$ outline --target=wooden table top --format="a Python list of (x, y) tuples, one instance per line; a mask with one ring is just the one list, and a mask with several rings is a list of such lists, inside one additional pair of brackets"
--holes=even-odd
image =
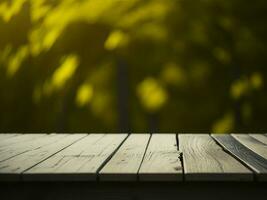
[(116, 134), (0, 134), (0, 181), (119, 181), (267, 181), (267, 134), (178, 134), (174, 133), (160, 134)]

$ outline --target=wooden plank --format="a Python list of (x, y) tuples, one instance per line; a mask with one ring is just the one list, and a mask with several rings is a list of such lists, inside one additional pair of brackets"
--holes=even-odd
[(20, 134), (15, 137), (8, 138), (0, 142), (0, 148), (2, 148), (13, 145), (21, 144), (26, 142), (30, 142), (34, 140), (33, 139), (45, 136), (46, 135), (48, 134)]
[(41, 162), (75, 142), (85, 136), (85, 134), (63, 134), (57, 135), (55, 134), (51, 137), (43, 138), (43, 141), (47, 140), (45, 141), (43, 145), (38, 148), (31, 150), (28, 151), (16, 156), (4, 161), (0, 162), (0, 180), (19, 180), (20, 178), (20, 174), (26, 170)]
[(99, 174), (100, 180), (105, 181), (133, 181), (137, 180), (137, 174), (144, 155), (150, 136), (150, 134), (131, 134), (128, 138), (112, 158), (103, 168), (100, 172)]
[(142, 163), (138, 174), (139, 180), (144, 181), (183, 181), (183, 176), (182, 165), (180, 159), (180, 153), (177, 146), (176, 134), (153, 134), (151, 138)]
[(125, 139), (127, 136), (127, 134), (91, 134), (50, 158), (23, 173), (23, 180), (45, 180), (67, 181), (78, 180), (96, 180), (98, 171), (101, 167), (111, 156), (114, 152)]
[(253, 151), (264, 158), (267, 159), (267, 145), (262, 142), (261, 142), (247, 134), (231, 134), (234, 138), (245, 146), (249, 149)]
[(19, 135), (20, 134), (10, 133), (0, 133), (0, 143), (5, 140), (9, 138), (11, 138)]
[(185, 178), (186, 181), (197, 181), (201, 180), (208, 181), (228, 181), (253, 180), (253, 173), (249, 170), (234, 158), (225, 152), (208, 134), (200, 134), (196, 135), (190, 134), (179, 134), (179, 149), (183, 154), (183, 159)]
[(249, 134), (250, 136), (259, 141), (262, 143), (265, 143), (263, 144), (267, 145), (267, 139), (266, 135), (262, 134)]
[(217, 141), (225, 150), (229, 152), (234, 156), (241, 161), (255, 172), (256, 172), (257, 178), (259, 180), (263, 180), (261, 181), (267, 180), (267, 163), (266, 159), (260, 156), (259, 155), (242, 144), (233, 137), (230, 135), (222, 134), (214, 135), (213, 136)]
[(51, 142), (45, 138), (53, 137), (53, 135), (45, 134), (26, 134), (28, 135), (23, 135), (23, 137), (18, 136), (13, 138), (11, 138), (5, 142), (0, 144), (0, 162), (2, 162), (16, 156), (37, 148), (39, 148), (47, 143)]

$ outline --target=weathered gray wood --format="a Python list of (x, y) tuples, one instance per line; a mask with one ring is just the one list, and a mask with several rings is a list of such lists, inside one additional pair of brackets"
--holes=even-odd
[[(179, 153), (176, 146), (176, 141), (175, 134), (153, 134), (149, 140), (150, 135), (148, 134), (142, 139), (138, 139), (133, 143), (135, 135), (131, 136), (123, 143), (128, 134), (91, 134), (87, 137), (86, 134), (77, 135), (57, 134), (18, 134), (18, 135), (1, 139), (0, 134), (0, 182), (4, 180), (18, 180), (22, 177), (25, 180), (96, 180), (99, 169), (103, 170), (107, 167), (111, 172), (99, 174), (101, 180), (111, 180), (115, 181), (128, 180), (138, 180), (157, 181), (168, 181), (181, 180), (181, 164), (179, 160)], [(220, 145), (219, 145), (208, 135), (179, 135), (179, 141), (181, 150), (185, 149), (183, 157), (185, 169), (185, 180), (252, 180), (253, 175), (250, 170), (243, 166), (239, 161), (243, 163), (254, 171), (258, 180), (267, 180), (266, 135), (262, 134), (257, 134), (239, 135), (241, 134), (225, 135), (212, 135)], [(188, 169), (194, 172), (186, 173)], [(183, 143), (181, 137), (185, 138)], [(140, 134), (139, 137), (146, 134)], [(223, 146), (224, 150), (219, 146)]]
[(19, 134), (11, 133), (7, 133), (9, 134), (5, 133), (0, 133), (0, 143), (6, 139), (17, 136)]
[(144, 181), (182, 181), (183, 177), (182, 165), (180, 159), (180, 153), (178, 150), (177, 142), (176, 138), (176, 134), (153, 134), (151, 138), (142, 163), (138, 174), (139, 180)]
[[(24, 153), (41, 147), (48, 143), (49, 145), (50, 141), (51, 140), (47, 140), (47, 138), (52, 137), (54, 137), (53, 134), (26, 134), (28, 135), (19, 136), (12, 138), (11, 138), (0, 144), (0, 162), (4, 161), (16, 156)], [(63, 135), (59, 137), (65, 137)]]
[(77, 141), (86, 135), (84, 134), (69, 134), (64, 135), (63, 134), (59, 135), (54, 135), (51, 137), (43, 138), (43, 141), (48, 141), (43, 143), (45, 143), (45, 144), (36, 149), (30, 150), (4, 161), (0, 162), (0, 180), (19, 180), (20, 178), (20, 174), (26, 170), (43, 161), (58, 152)]
[(109, 181), (132, 181), (137, 180), (137, 174), (145, 152), (150, 136), (150, 134), (131, 134), (120, 148), (107, 164), (103, 167), (99, 174), (100, 180)]
[(245, 146), (249, 149), (253, 151), (264, 158), (267, 159), (267, 145), (262, 142), (261, 142), (247, 134), (231, 134), (234, 138)]
[(97, 176), (97, 172), (101, 167), (109, 158), (124, 140), (127, 136), (127, 134), (91, 134), (55, 155), (41, 163), (23, 173), (23, 180), (54, 180), (59, 181), (66, 180), (64, 181), (81, 180), (96, 180)]
[(27, 142), (32, 142), (34, 139), (42, 137), (46, 135), (49, 135), (47, 134), (20, 134), (15, 137), (8, 138), (0, 142), (0, 148), (2, 149), (8, 146), (10, 146), (20, 144)]
[(225, 180), (229, 181), (252, 180), (253, 176), (252, 172), (249, 170), (234, 158), (225, 152), (223, 150), (220, 146), (216, 144), (214, 140), (207, 134), (186, 134), (179, 134), (179, 149), (183, 154), (183, 159), (185, 178), (186, 181), (198, 180), (213, 180), (220, 181)]
[(265, 143), (263, 144), (267, 145), (267, 139), (266, 135), (262, 134), (249, 134), (250, 136), (259, 141), (262, 143)]
[(217, 135), (213, 135), (213, 136), (216, 140), (223, 148), (241, 161), (255, 172), (256, 172), (257, 178), (259, 180), (263, 181), (267, 180), (267, 160), (242, 144), (233, 137), (230, 135), (223, 134), (219, 134)]

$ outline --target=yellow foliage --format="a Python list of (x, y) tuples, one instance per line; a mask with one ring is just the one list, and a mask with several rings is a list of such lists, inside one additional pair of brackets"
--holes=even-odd
[(229, 112), (231, 113), (226, 113), (222, 118), (215, 122), (215, 123), (212, 128), (212, 132), (215, 133), (227, 133), (231, 132), (234, 127), (234, 124), (235, 122), (233, 113)]
[(237, 99), (238, 99), (244, 95), (248, 90), (249, 85), (247, 81), (247, 79), (242, 79), (235, 81), (231, 86), (230, 92), (232, 97), (232, 98)]
[[(246, 96), (244, 103), (240, 105), (243, 123), (255, 124), (262, 113), (252, 113), (260, 106), (265, 107), (254, 91), (263, 93), (264, 81), (266, 70), (262, 68), (256, 68), (260, 71), (248, 74), (253, 68), (249, 63), (259, 67), (265, 65), (265, 59), (259, 59), (266, 45), (264, 38), (265, 32), (261, 27), (265, 17), (254, 25), (253, 20), (239, 26), (236, 32), (236, 16), (228, 13), (229, 9), (234, 11), (248, 9), (239, 4), (220, 1), (215, 4), (220, 7), (220, 13), (214, 12), (214, 3), (210, 0), (191, 3), (186, 1), (160, 0), (0, 0), (0, 30), (1, 34), (0, 49), (0, 71), (3, 72), (1, 79), (3, 113), (18, 109), (23, 116), (29, 109), (33, 115), (40, 112), (40, 121), (54, 124), (53, 120), (42, 118), (51, 115), (53, 119), (63, 107), (57, 107), (58, 103), (65, 103), (63, 95), (56, 95), (51, 97), (51, 101), (44, 102), (36, 112), (31, 110), (38, 108), (30, 105), (27, 97), (31, 93), (33, 102), (38, 103), (46, 95), (50, 95), (55, 92), (68, 90), (75, 93), (75, 102), (78, 107), (86, 109), (87, 113), (99, 119), (99, 124), (107, 121), (114, 122), (119, 111), (115, 97), (118, 92), (118, 80), (124, 73), (118, 74), (116, 66), (118, 58), (127, 64), (128, 69), (125, 73), (125, 83), (129, 89), (134, 87), (138, 99), (144, 110), (135, 109), (136, 104), (135, 100), (129, 102), (129, 109), (135, 124), (145, 124), (144, 119), (147, 112), (154, 113), (162, 109), (170, 100), (170, 108), (175, 113), (177, 108), (186, 107), (188, 113), (194, 113), (196, 107), (201, 107), (206, 101), (191, 101), (200, 96), (212, 97), (211, 108), (222, 103), (226, 99), (213, 97), (219, 94), (229, 93), (233, 99), (237, 100)], [(212, 126), (214, 132), (227, 132), (233, 129), (235, 122), (235, 114), (228, 112)], [(176, 124), (174, 119), (168, 121), (164, 114), (161, 128), (173, 124), (173, 128), (199, 124), (200, 119), (186, 118)], [(234, 67), (236, 59), (245, 63), (238, 74), (241, 78), (229, 85), (229, 71)], [(73, 91), (71, 79), (77, 80), (84, 77), (88, 78), (77, 90)], [(59, 66), (49, 66), (50, 63), (58, 63), (58, 59), (71, 49), (78, 55), (67, 55)], [(206, 125), (207, 119), (212, 120), (217, 109), (203, 113), (203, 120)], [(79, 58), (83, 58), (82, 77), (76, 71), (79, 65)], [(114, 51), (118, 49), (124, 49), (123, 54), (111, 54), (106, 51)], [(70, 128), (72, 123), (73, 112), (70, 108), (68, 117)], [(12, 116), (1, 124), (12, 125)], [(172, 88), (172, 96), (168, 95), (167, 86), (177, 86)], [(18, 87), (21, 91), (14, 93), (7, 92)], [(160, 72), (159, 79), (149, 77)], [(228, 47), (234, 47), (235, 54), (231, 54)], [(225, 107), (235, 107), (229, 102), (225, 102)], [(48, 115), (43, 108), (51, 107)], [(20, 99), (16, 104), (9, 99)], [(219, 78), (215, 84), (210, 83), (217, 77)], [(143, 81), (138, 82), (143, 76), (148, 76)], [(75, 112), (75, 120), (81, 115)], [(176, 60), (172, 63), (161, 64), (172, 60)], [(20, 86), (25, 79), (25, 87)], [(219, 62), (214, 65), (214, 58)], [(51, 67), (58, 67), (51, 72)], [(9, 81), (5, 76), (12, 77)], [(242, 13), (240, 17), (247, 18)], [(25, 69), (21, 70), (24, 65), (27, 65)], [(23, 121), (19, 123), (29, 125)], [(211, 50), (212, 57), (208, 55)], [(128, 93), (131, 98), (132, 91)], [(48, 63), (47, 58), (52, 59)], [(189, 93), (183, 93), (187, 89)], [(172, 114), (174, 118), (178, 115)]]
[(88, 81), (94, 85), (98, 85), (97, 86), (99, 89), (102, 88), (110, 87), (111, 86), (110, 81), (113, 80), (115, 71), (114, 70), (114, 63), (108, 62), (110, 61), (106, 61), (102, 63), (97, 64), (99, 65), (91, 71), (89, 77), (88, 76)]
[(46, 50), (50, 49), (53, 45), (57, 39), (60, 35), (62, 31), (62, 30), (59, 26), (59, 28), (50, 29), (52, 30), (46, 34), (43, 40), (43, 49)]
[(61, 66), (56, 69), (51, 78), (48, 82), (45, 83), (44, 88), (46, 94), (50, 94), (53, 91), (62, 89), (67, 81), (72, 77), (78, 66), (79, 62), (78, 57), (75, 55), (71, 55), (67, 56)]
[(256, 72), (255, 73), (251, 75), (250, 80), (250, 82), (253, 88), (255, 89), (259, 89), (263, 87), (264, 81), (263, 77), (260, 73)]
[(80, 107), (82, 107), (89, 103), (90, 102), (92, 98), (94, 93), (93, 88), (94, 87), (90, 84), (86, 83), (82, 85), (81, 85), (78, 90), (76, 96), (76, 105)]
[[(38, 26), (34, 27), (29, 34), (30, 45), (32, 54), (36, 56), (41, 52), (48, 50), (53, 46), (55, 42), (69, 24), (76, 22), (84, 21), (93, 24), (98, 20), (100, 21), (104, 19), (109, 22), (109, 17), (103, 17), (112, 11), (118, 3), (129, 4), (128, 2), (119, 2), (112, 0), (104, 0), (100, 1), (90, 0), (85, 1), (65, 0), (60, 2), (57, 6), (51, 7), (42, 4), (43, 0), (36, 4), (34, 0), (32, 0), (31, 15), (32, 21), (36, 22), (39, 18), (44, 18)], [(118, 33), (111, 37), (111, 46), (114, 45), (114, 40), (118, 40)]]
[(169, 63), (165, 65), (162, 72), (161, 73), (161, 79), (166, 83), (171, 85), (180, 86), (184, 84), (186, 80), (186, 75), (184, 70), (179, 66), (178, 66), (174, 63)]
[(2, 17), (5, 22), (9, 22), (11, 18), (15, 15), (19, 13), (25, 2), (26, 4), (27, 0), (13, 0), (10, 2), (5, 2), (7, 1), (0, 3), (0, 17)]
[(105, 45), (105, 49), (109, 50), (113, 50), (126, 44), (128, 40), (128, 36), (123, 32), (119, 30), (114, 30), (116, 31), (111, 32), (106, 41), (105, 42), (104, 47)]
[(23, 61), (28, 55), (29, 51), (28, 52), (28, 48), (27, 46), (23, 46), (19, 48), (15, 55), (13, 55), (9, 58), (9, 62), (7, 68), (8, 66), (7, 70), (7, 74), (10, 78), (11, 77), (17, 72), (21, 65), (21, 64)]
[[(9, 44), (5, 46), (3, 50), (0, 50), (0, 62), (4, 62), (3, 63), (7, 62), (8, 58), (10, 55), (12, 51), (12, 46), (13, 45)], [(1, 69), (1, 64), (0, 67)]]
[(111, 100), (111, 95), (106, 92), (104, 92), (98, 91), (95, 95), (93, 99), (92, 98), (91, 107), (92, 111), (94, 115), (101, 117), (105, 116), (107, 112), (108, 107), (110, 106)]
[(63, 86), (64, 86), (65, 82), (70, 78), (71, 78), (75, 71), (78, 66), (79, 61), (78, 60), (77, 56), (73, 55), (69, 55), (62, 64), (54, 73), (52, 77), (52, 82), (55, 87), (59, 89)]
[(154, 112), (159, 110), (166, 103), (168, 99), (168, 95), (165, 89), (164, 88), (156, 79), (152, 78), (147, 78), (139, 84), (137, 88), (137, 93), (141, 102), (141, 103), (146, 110), (150, 112)]
[(230, 53), (225, 50), (225, 49), (218, 47), (214, 49), (213, 53), (216, 58), (221, 62), (225, 64), (229, 63), (231, 61), (231, 57)]
[(139, 36), (143, 38), (145, 37), (149, 39), (152, 39), (158, 41), (162, 41), (167, 40), (168, 33), (167, 32), (167, 31), (162, 24), (148, 23), (145, 24), (139, 27), (137, 31), (136, 31), (138, 35)]
[(163, 0), (155, 0), (153, 1), (149, 1), (145, 2), (143, 6), (138, 7), (131, 12), (129, 12), (118, 22), (119, 26), (124, 27), (131, 27), (138, 26), (139, 23), (145, 21), (150, 21), (154, 19), (158, 19), (163, 20), (170, 8), (170, 5), (171, 1)]
[(260, 73), (256, 72), (251, 75), (252, 76), (246, 77), (244, 77), (236, 81), (231, 85), (231, 89), (230, 91), (231, 95), (234, 99), (238, 99), (243, 96), (249, 92), (253, 89), (255, 89), (257, 90), (262, 88), (264, 83), (264, 81), (263, 77)]
[(51, 6), (45, 4), (45, 1), (47, 0), (31, 0), (31, 20), (34, 22), (36, 22), (47, 15), (51, 8)]

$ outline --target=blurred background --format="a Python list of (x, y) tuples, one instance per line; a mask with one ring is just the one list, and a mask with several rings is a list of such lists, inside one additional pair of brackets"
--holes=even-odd
[(266, 84), (267, 66), (267, 0), (246, 1), (242, 0), (106, 0), (0, 0), (0, 132), (208, 132), (262, 132), (267, 129), (266, 117), (267, 99)]

